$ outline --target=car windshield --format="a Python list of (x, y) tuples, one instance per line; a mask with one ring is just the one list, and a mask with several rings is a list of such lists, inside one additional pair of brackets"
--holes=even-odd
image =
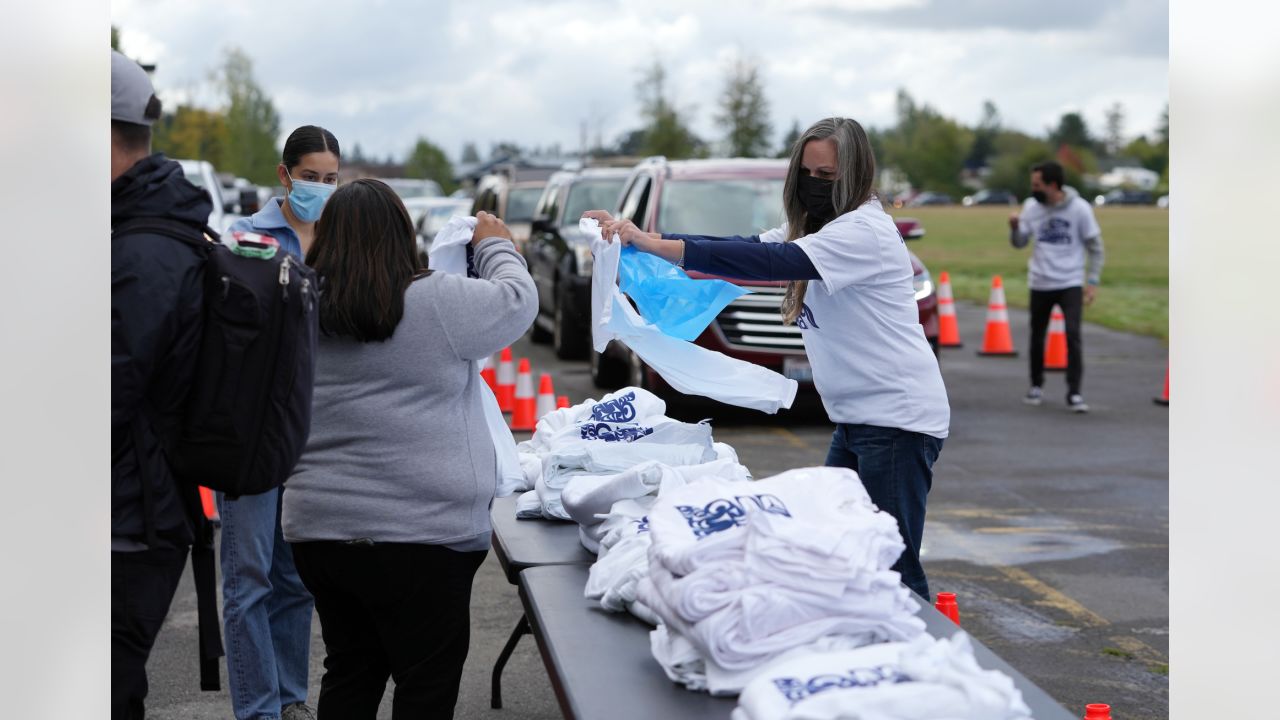
[(180, 164), (186, 179), (195, 186), (201, 188), (205, 187), (205, 183), (203, 175), (199, 170), (199, 165), (191, 164), (184, 162)]
[(394, 182), (388, 182), (388, 184), (397, 194), (402, 199), (407, 199), (438, 196), (440, 193), (433, 187), (434, 183), (430, 181), (415, 181), (411, 180), (407, 181), (402, 180)]
[(656, 228), (657, 232), (674, 232), (717, 236), (754, 235), (779, 226), (784, 220), (782, 201), (783, 178), (766, 179), (716, 180), (684, 180), (667, 182), (663, 190)]
[(583, 213), (589, 210), (596, 209), (612, 210), (617, 203), (625, 178), (620, 177), (603, 179), (585, 179), (574, 183), (570, 190), (563, 216), (563, 225), (576, 227)]
[(507, 222), (527, 222), (531, 220), (534, 208), (543, 191), (543, 187), (525, 187), (511, 189), (507, 202), (506, 215), (504, 219)]

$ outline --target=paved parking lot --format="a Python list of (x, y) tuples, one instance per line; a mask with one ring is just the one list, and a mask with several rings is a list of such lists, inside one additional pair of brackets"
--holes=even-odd
[[(1010, 310), (1018, 359), (977, 357), (986, 309), (958, 303), (960, 328), (967, 347), (943, 351), (942, 367), (952, 405), (952, 430), (937, 464), (924, 540), (924, 560), (932, 590), (957, 592), (963, 626), (1075, 713), (1089, 702), (1109, 702), (1118, 718), (1151, 720), (1168, 717), (1168, 413), (1150, 399), (1162, 389), (1167, 353), (1162, 342), (1085, 325), (1085, 395), (1093, 411), (1081, 417), (1065, 411), (1063, 375), (1049, 373), (1044, 405), (1030, 408), (1019, 401), (1026, 388), (1026, 312)], [(521, 613), (519, 601), (491, 554), (476, 579), (472, 605), (472, 642), (457, 713), (458, 718), (552, 719), (561, 717), (532, 638), (525, 638), (508, 665), (504, 683), (506, 710), (488, 709), (489, 669)], [(732, 444), (756, 477), (823, 462), (832, 429), (815, 398), (801, 398), (795, 409), (775, 417), (702, 403), (675, 406), (670, 413), (683, 419), (713, 418), (716, 439)], [(231, 718), (229, 695), (198, 691), (194, 592), (188, 579), (183, 584), (152, 658), (150, 709), (155, 718)], [(514, 350), (531, 359), (535, 372), (551, 372), (558, 392), (576, 402), (601, 395), (591, 384), (585, 363), (557, 362), (549, 350), (524, 340)], [(318, 691), (323, 653), (318, 620), (313, 623), (312, 688)], [(379, 717), (390, 717), (389, 692)]]

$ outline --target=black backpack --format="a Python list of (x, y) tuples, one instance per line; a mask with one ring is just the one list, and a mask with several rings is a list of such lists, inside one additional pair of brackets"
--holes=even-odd
[(161, 234), (189, 244), (204, 256), (203, 326), (198, 361), (186, 404), (179, 438), (165, 450), (175, 474), (181, 481), (221, 491), (230, 499), (270, 491), (284, 483), (300, 456), (309, 434), (318, 325), (318, 291), (316, 273), (280, 249), (270, 260), (243, 256), (217, 240), (218, 235), (206, 227), (202, 236), (189, 225), (161, 218), (140, 218), (122, 223), (112, 235)]

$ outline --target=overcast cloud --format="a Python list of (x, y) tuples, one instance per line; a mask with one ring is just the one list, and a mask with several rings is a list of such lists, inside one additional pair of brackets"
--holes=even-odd
[(207, 80), (226, 47), (239, 46), (255, 61), (255, 74), (280, 111), (284, 134), (301, 124), (318, 124), (333, 130), (346, 149), (358, 142), (366, 153), (404, 155), (419, 135), (439, 144), (456, 160), (465, 141), (475, 142), (483, 156), (496, 140), (578, 149), (582, 124), (609, 143), (640, 124), (634, 86), (641, 68), (660, 58), (670, 69), (671, 90), (699, 135), (712, 141), (722, 136), (713, 119), (726, 65), (740, 54), (755, 58), (762, 67), (777, 142), (796, 119), (803, 125), (825, 116), (846, 115), (875, 128), (893, 125), (897, 89), (968, 125), (978, 121), (984, 99), (994, 101), (1006, 126), (1039, 134), (1069, 111), (1082, 112), (1095, 134), (1101, 134), (1105, 109), (1120, 101), (1126, 110), (1128, 136), (1152, 132), (1168, 98), (1168, 4), (1143, 0), (1082, 0), (1053, 6), (1016, 0), (767, 0), (733, 3), (698, 0), (577, 0), (457, 2), (334, 1), (114, 0), (111, 13), (126, 54), (158, 65), (154, 80), (167, 106), (188, 100), (210, 105), (218, 100)]

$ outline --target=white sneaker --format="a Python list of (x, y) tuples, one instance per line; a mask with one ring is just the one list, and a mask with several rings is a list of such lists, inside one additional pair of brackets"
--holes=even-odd
[(1075, 413), (1086, 413), (1089, 411), (1089, 407), (1085, 402), (1081, 394), (1073, 394), (1068, 397), (1067, 402), (1068, 409)]
[(1041, 387), (1037, 386), (1031, 386), (1023, 399), (1023, 402), (1029, 405), (1037, 406), (1041, 404), (1043, 395)]

